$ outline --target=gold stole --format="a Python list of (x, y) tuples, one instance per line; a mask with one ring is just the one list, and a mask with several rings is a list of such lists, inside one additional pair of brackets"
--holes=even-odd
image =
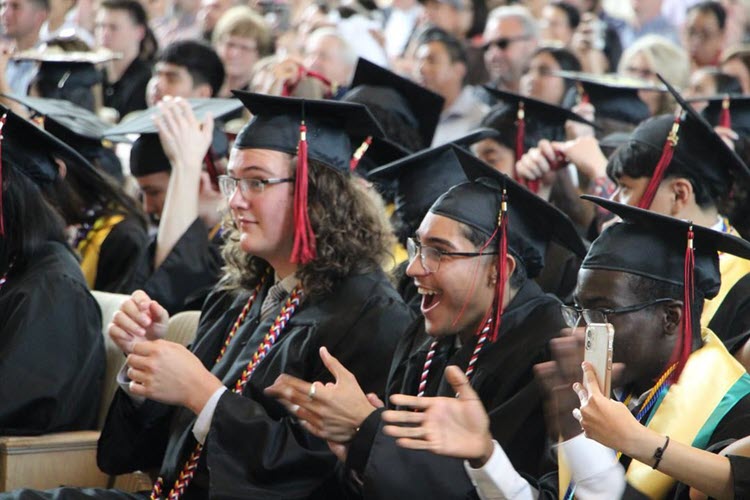
[[(727, 351), (720, 340), (709, 330), (705, 328), (701, 331), (705, 345), (691, 355), (677, 383), (672, 385), (656, 408), (648, 425), (649, 428), (676, 441), (701, 448), (705, 447), (717, 424), (739, 399), (750, 392), (750, 379), (745, 370)], [(626, 477), (629, 484), (652, 499), (663, 499), (675, 484), (675, 479), (633, 459), (628, 469)]]
[(102, 244), (114, 227), (124, 219), (124, 216), (117, 214), (98, 218), (85, 238), (78, 245), (77, 249), (81, 257), (81, 267), (84, 275), (89, 287), (93, 289), (96, 279), (100, 252)]
[[(408, 255), (405, 248), (397, 241), (394, 241), (391, 251), (393, 259), (387, 261), (387, 264), (383, 266), (385, 271), (389, 272), (408, 259)], [(385, 206), (386, 215), (389, 221), (391, 219), (395, 210), (395, 206), (392, 202)]]
[[(725, 298), (733, 286), (743, 277), (750, 272), (750, 261), (727, 253), (721, 253), (719, 257), (721, 280), (721, 285), (718, 295), (712, 299), (704, 301), (703, 311), (701, 317), (701, 326), (707, 328), (709, 323)], [(726, 233), (736, 236), (741, 237), (731, 225)]]

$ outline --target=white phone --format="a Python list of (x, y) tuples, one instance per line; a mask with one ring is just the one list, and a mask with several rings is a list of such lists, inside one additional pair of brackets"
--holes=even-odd
[(585, 343), (584, 360), (592, 364), (596, 372), (598, 382), (601, 390), (604, 395), (609, 398), (611, 394), (611, 377), (613, 350), (614, 327), (608, 323), (592, 323), (587, 325), (585, 332)]

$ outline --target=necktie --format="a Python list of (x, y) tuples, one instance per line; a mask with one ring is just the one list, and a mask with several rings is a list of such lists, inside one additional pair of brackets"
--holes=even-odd
[(278, 282), (269, 289), (268, 293), (261, 306), (260, 320), (263, 321), (272, 313), (279, 308), (280, 303), (285, 299), (288, 294), (280, 282)]

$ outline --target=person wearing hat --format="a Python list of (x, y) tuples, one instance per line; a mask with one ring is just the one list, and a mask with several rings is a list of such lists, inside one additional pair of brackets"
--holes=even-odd
[[(469, 180), (451, 188), (433, 204), (409, 244), (411, 258), (407, 272), (420, 290), (422, 315), (400, 342), (391, 365), (386, 394), (406, 393), (421, 397), (453, 394), (442, 375), (446, 365), (456, 365), (464, 371), (492, 416), (492, 432), (505, 447), (515, 466), (530, 474), (539, 474), (546, 440), (541, 403), (531, 366), (548, 358), (547, 342), (558, 334), (563, 324), (558, 299), (543, 292), (531, 279), (544, 265), (544, 247), (554, 239), (582, 256), (585, 249), (570, 220), (558, 210), (459, 147), (450, 150)], [(347, 449), (339, 456), (360, 481), (360, 493), (367, 498), (466, 498), (474, 489), (459, 461), (399, 449), (394, 441), (381, 432), (382, 404), (369, 399), (340, 361), (323, 351), (321, 355), (336, 377), (336, 384), (311, 383), (283, 374), (266, 393), (284, 399), (312, 431)], [(316, 395), (312, 402), (307, 396), (311, 391)]]
[(67, 243), (63, 220), (42, 194), (41, 186), (59, 181), (60, 175), (54, 159), (74, 154), (60, 141), (11, 112), (3, 109), (0, 178), (0, 353), (0, 391), (3, 403), (0, 407), (0, 435), (26, 435), (75, 430), (93, 429), (96, 425), (105, 361), (99, 306), (89, 290), (74, 252)]
[(217, 174), (224, 171), (223, 164), (228, 153), (227, 140), (219, 122), (214, 123), (213, 116), (220, 118), (241, 108), (241, 103), (234, 99), (209, 99), (196, 101), (167, 97), (155, 107), (148, 110), (141, 116), (110, 130), (107, 134), (140, 133), (131, 150), (129, 167), (141, 190), (143, 208), (158, 228), (137, 268), (133, 290), (140, 289), (159, 302), (171, 315), (184, 310), (200, 309), (206, 297), (220, 277), (224, 261), (221, 255), (221, 247), (225, 240), (221, 225), (226, 202), (219, 190)]
[[(665, 81), (670, 91), (680, 105), (681, 111), (677, 117), (664, 115), (645, 122), (634, 131), (629, 142), (615, 153), (607, 167), (607, 174), (618, 183), (615, 200), (659, 213), (693, 221), (697, 224), (731, 234), (738, 234), (720, 210), (732, 191), (736, 179), (750, 180), (750, 170), (732, 148), (725, 143), (706, 120), (697, 113), (684, 98)], [(736, 325), (745, 324), (747, 295), (743, 293), (735, 293), (727, 300), (732, 289), (750, 270), (750, 261), (731, 255), (721, 255), (722, 284), (719, 294), (704, 306), (700, 324), (711, 327), (720, 339), (727, 340), (737, 335)], [(721, 323), (713, 322), (713, 318), (722, 309)]]
[[(711, 331), (699, 325), (703, 299), (715, 295), (720, 287), (719, 252), (749, 257), (750, 243), (739, 238), (649, 211), (594, 197), (585, 197), (620, 216), (624, 222), (611, 225), (593, 243), (583, 262), (576, 291), (576, 306), (565, 306), (564, 315), (571, 326), (607, 322), (614, 327), (613, 361), (624, 364), (615, 392), (623, 403), (605, 403), (631, 415), (661, 438), (648, 454), (640, 450), (635, 434), (622, 439), (629, 444), (621, 451), (630, 451), (642, 462), (623, 455), (618, 465), (613, 450), (606, 450), (588, 438), (589, 422), (584, 425), (588, 436), (581, 435), (581, 424), (597, 410), (587, 406), (604, 404), (609, 395), (594, 391), (576, 382), (572, 401), (558, 399), (558, 426), (565, 441), (560, 447), (567, 466), (559, 466), (559, 472), (535, 481), (516, 474), (497, 446), (492, 446), (479, 408), (472, 408), (471, 394), (464, 391), (457, 403), (423, 402), (400, 396), (394, 399), (405, 406), (426, 410), (418, 428), (390, 427), (387, 432), (398, 438), (401, 445), (471, 459), (469, 470), (484, 498), (498, 490), (535, 496), (530, 484), (545, 493), (567, 498), (572, 493), (581, 498), (673, 498), (676, 480), (660, 471), (660, 462), (672, 452), (670, 441), (709, 450), (725, 447), (727, 441), (750, 435), (750, 377)], [(567, 356), (556, 356), (556, 364), (543, 370), (560, 379), (552, 383), (572, 397), (571, 386), (563, 381), (571, 375), (579, 381), (583, 349), (575, 337), (556, 339), (559, 354), (566, 343)], [(456, 439), (457, 426), (441, 427), (445, 440), (437, 442), (435, 433), (426, 432), (438, 416), (427, 407), (440, 406), (443, 419), (449, 412), (459, 417), (482, 438), (464, 442)], [(403, 412), (383, 416), (391, 424), (415, 422)], [(460, 387), (464, 380), (455, 372), (449, 376), (453, 384)], [(594, 434), (610, 445), (616, 438), (611, 434)], [(572, 474), (576, 487), (568, 487), (566, 471)]]
[[(142, 291), (135, 292), (116, 315), (109, 335), (128, 357), (121, 388), (115, 396), (99, 442), (98, 466), (109, 474), (156, 468), (161, 472), (151, 494), (157, 498), (270, 498), (336, 498), (335, 459), (325, 442), (306, 432), (297, 419), (261, 391), (282, 373), (330, 381), (316, 351), (323, 346), (352, 367), (368, 392), (382, 393), (390, 360), (398, 338), (413, 318), (379, 267), (387, 251), (387, 228), (383, 227), (368, 194), (348, 175), (353, 146), (350, 136), (383, 136), (376, 123), (363, 105), (285, 98), (240, 92), (236, 94), (255, 116), (238, 135), (230, 157), (228, 172), (219, 182), (232, 210), (227, 222), (226, 273), (204, 305), (200, 325), (191, 350), (160, 339), (167, 327), (168, 313)], [(125, 493), (86, 489), (72, 495), (123, 499)], [(147, 493), (130, 497), (148, 498)]]

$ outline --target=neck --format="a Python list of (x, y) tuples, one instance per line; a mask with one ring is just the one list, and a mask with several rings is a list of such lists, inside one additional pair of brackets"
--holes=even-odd
[(288, 255), (287, 258), (269, 260), (269, 264), (270, 264), (279, 280), (282, 280), (298, 271), (299, 265), (289, 262)]
[(38, 34), (39, 30), (37, 29), (24, 36), (20, 37), (15, 40), (16, 50), (21, 51), (31, 49), (37, 44), (38, 40)]
[(118, 81), (123, 75), (129, 66), (137, 56), (137, 50), (135, 53), (132, 50), (124, 53), (122, 58), (113, 60), (109, 62), (107, 67), (108, 75), (108, 79), (112, 82)]
[(685, 208), (685, 209), (675, 216), (679, 218), (692, 221), (693, 223), (709, 228), (716, 224), (719, 216), (718, 210), (714, 205), (703, 209), (696, 204)]
[(249, 78), (251, 71), (246, 74), (234, 75), (227, 75), (226, 84), (227, 94), (232, 94), (228, 90), (235, 89), (240, 89), (245, 87), (250, 82)]
[(462, 90), (462, 87), (458, 87), (450, 90), (443, 95), (445, 101), (443, 109), (444, 111), (450, 108), (455, 102), (459, 96)]

